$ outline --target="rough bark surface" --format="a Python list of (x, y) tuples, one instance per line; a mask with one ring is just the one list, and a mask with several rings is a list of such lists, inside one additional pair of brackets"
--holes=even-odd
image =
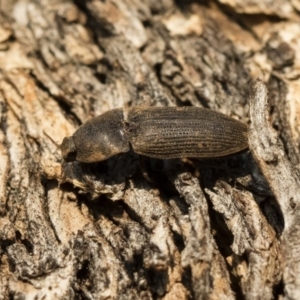
[[(296, 0), (251, 1), (225, 0), (206, 1), (66, 0), (0, 0), (0, 299), (292, 299), (300, 299), (300, 182), (299, 177), (300, 93), (300, 2)], [(249, 124), (249, 151), (223, 159), (203, 160), (162, 160), (140, 157), (131, 151), (94, 164), (62, 162), (59, 146), (65, 136), (70, 136), (81, 123), (112, 108), (139, 106), (197, 106), (213, 109)]]

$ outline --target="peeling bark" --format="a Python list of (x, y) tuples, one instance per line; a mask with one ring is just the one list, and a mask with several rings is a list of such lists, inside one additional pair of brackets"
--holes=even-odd
[[(14, 1), (0, 0), (0, 272), (0, 299), (250, 299), (300, 299), (299, 234), (299, 154), (300, 118), (299, 83), (300, 57), (298, 53), (300, 37), (299, 4), (295, 1), (191, 1), (80, 0), (72, 1)], [(228, 158), (206, 160), (186, 159), (162, 160), (140, 157), (131, 151), (94, 164), (62, 162), (59, 146), (65, 136), (70, 136), (82, 123), (95, 116), (117, 107), (127, 108), (138, 105), (151, 106), (198, 106), (216, 110), (249, 124), (249, 151)]]

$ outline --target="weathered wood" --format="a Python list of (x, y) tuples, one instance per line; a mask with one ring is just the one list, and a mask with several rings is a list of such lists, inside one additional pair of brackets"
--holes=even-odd
[[(299, 142), (300, 130), (299, 73), (300, 59), (297, 54), (300, 28), (297, 1), (237, 1), (135, 1), (131, 0), (21, 1), (0, 0), (0, 299), (275, 299), (300, 299), (299, 234)], [(62, 162), (59, 146), (65, 136), (70, 136), (84, 122), (113, 108), (127, 109), (138, 105), (151, 106), (198, 106), (215, 110), (250, 124), (250, 152), (222, 159), (200, 161), (192, 160), (161, 160), (140, 157), (131, 151), (99, 163), (91, 164)], [(269, 103), (266, 86), (262, 82), (266, 83), (269, 90)]]
[(299, 223), (300, 217), (299, 207), (300, 203), (300, 187), (299, 174), (291, 164), (287, 158), (280, 140), (276, 131), (270, 126), (269, 121), (267, 91), (267, 87), (258, 79), (252, 89), (250, 96), (251, 105), (250, 110), (251, 123), (249, 140), (251, 149), (254, 157), (258, 163), (270, 186), (279, 204), (284, 217), (284, 230), (282, 234), (282, 251), (281, 256), (283, 271), (284, 286), (287, 299), (298, 299), (300, 291), (300, 280), (297, 274), (300, 272), (300, 265), (297, 259), (295, 259), (298, 255), (300, 247), (300, 241), (298, 237), (300, 233)]

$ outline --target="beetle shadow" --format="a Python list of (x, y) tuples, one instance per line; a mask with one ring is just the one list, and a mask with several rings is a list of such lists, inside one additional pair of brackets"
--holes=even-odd
[(111, 193), (115, 193), (124, 186), (124, 184), (128, 178), (134, 176), (139, 168), (138, 157), (136, 154), (128, 152), (129, 153), (120, 154), (103, 161), (95, 163), (88, 163), (72, 162), (63, 164), (63, 182), (73, 183), (74, 186), (79, 188), (83, 192), (93, 195), (95, 197), (105, 194)]
[[(162, 160), (143, 157), (143, 169), (141, 173), (150, 184), (155, 186), (168, 198), (174, 196), (180, 196), (174, 185), (174, 179), (178, 173), (188, 172), (199, 179), (200, 185), (203, 190), (206, 189), (213, 190), (219, 181), (224, 181), (236, 189), (245, 190), (250, 191), (258, 205), (270, 224), (279, 236), (282, 232), (284, 225), (283, 216), (279, 206), (267, 182), (261, 172), (250, 151), (244, 151), (239, 154), (222, 158), (206, 159), (180, 159)], [(144, 176), (146, 168), (147, 176)]]
[[(238, 178), (242, 178), (251, 176), (251, 171), (253, 168), (253, 161), (251, 161), (251, 154), (243, 152), (243, 153), (237, 155), (220, 158), (208, 159), (198, 159), (194, 158), (180, 159), (169, 159), (165, 160), (157, 159), (141, 156), (139, 160), (140, 164), (140, 173), (149, 183), (163, 189), (171, 187), (167, 184), (173, 181), (169, 178), (173, 178), (177, 173), (188, 172), (200, 180), (202, 188), (213, 188), (218, 180), (222, 179), (227, 182), (235, 182)], [(270, 195), (270, 192), (267, 184), (265, 183), (264, 188)]]

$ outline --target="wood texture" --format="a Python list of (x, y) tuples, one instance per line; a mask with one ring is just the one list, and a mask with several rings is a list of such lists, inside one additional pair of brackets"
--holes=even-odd
[[(0, 299), (265, 299), (300, 299), (299, 228), (299, 208), (300, 58), (298, 54), (300, 37), (299, 6), (298, 1), (233, 1), (224, 0), (208, 1), (60, 0), (0, 0), (0, 278)], [(58, 147), (65, 136), (70, 136), (84, 122), (111, 109), (139, 106), (195, 106), (213, 109), (250, 125), (249, 152), (228, 158), (202, 161), (144, 159), (131, 151), (97, 164), (64, 163)]]

